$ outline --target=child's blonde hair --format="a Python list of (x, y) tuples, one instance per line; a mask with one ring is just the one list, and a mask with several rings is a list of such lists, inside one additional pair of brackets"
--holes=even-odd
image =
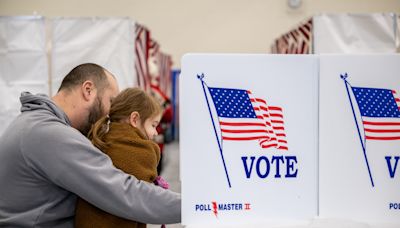
[(149, 118), (162, 113), (162, 109), (155, 99), (149, 95), (139, 88), (127, 88), (120, 93), (112, 102), (109, 115), (102, 118), (95, 123), (92, 127), (88, 135), (88, 137), (96, 147), (102, 150), (108, 147), (106, 143), (104, 142), (104, 138), (108, 130), (110, 122), (120, 122), (129, 118), (132, 112), (138, 112), (142, 124)]

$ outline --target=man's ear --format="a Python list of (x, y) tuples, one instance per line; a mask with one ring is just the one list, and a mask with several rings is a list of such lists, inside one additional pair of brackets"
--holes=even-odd
[(81, 88), (82, 94), (84, 99), (87, 101), (91, 100), (94, 97), (96, 97), (96, 90), (95, 86), (93, 82), (89, 80), (87, 80), (82, 84)]
[(140, 125), (140, 117), (138, 112), (136, 111), (135, 111), (130, 114), (129, 123), (134, 127), (139, 127)]

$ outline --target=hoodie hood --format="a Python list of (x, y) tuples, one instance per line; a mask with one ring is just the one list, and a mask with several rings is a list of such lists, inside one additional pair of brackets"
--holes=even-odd
[(48, 96), (44, 94), (40, 94), (34, 95), (29, 92), (22, 92), (20, 97), (21, 107), (21, 112), (25, 112), (37, 110), (46, 110), (51, 112), (63, 122), (64, 122), (69, 125), (71, 125), (71, 124), (67, 116), (64, 111), (59, 108)]

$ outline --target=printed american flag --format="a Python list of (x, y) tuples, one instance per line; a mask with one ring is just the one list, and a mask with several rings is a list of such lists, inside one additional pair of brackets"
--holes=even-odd
[(366, 140), (400, 140), (400, 99), (396, 91), (388, 89), (369, 88), (353, 87), (351, 88), (355, 96), (362, 118)]
[(236, 141), (247, 140), (257, 140), (262, 148), (276, 148), (282, 150), (288, 150), (284, 125), (283, 113), (282, 108), (275, 106), (269, 106), (265, 100), (259, 98), (255, 98), (250, 91), (237, 89), (217, 88), (209, 87), (209, 91), (215, 106), (219, 120), (221, 130), (222, 140), (232, 140)]

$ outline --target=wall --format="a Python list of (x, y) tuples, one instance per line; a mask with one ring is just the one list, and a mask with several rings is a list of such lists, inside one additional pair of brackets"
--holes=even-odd
[(270, 46), (274, 39), (296, 25), (301, 21), (319, 13), (343, 13), (347, 12), (355, 13), (390, 12), (400, 13), (400, 0), (303, 0), (300, 8), (295, 10), (288, 8), (286, 0), (183, 0), (115, 0), (111, 1), (105, 0), (71, 0), (67, 1), (55, 0), (0, 0), (0, 15), (5, 16), (31, 15), (36, 14), (48, 17), (71, 16), (116, 16), (121, 17), (128, 16), (147, 26), (151, 29), (153, 37), (160, 43), (163, 51), (172, 55), (175, 69), (180, 67), (180, 60), (183, 55), (190, 52), (257, 53), (270, 53)]

